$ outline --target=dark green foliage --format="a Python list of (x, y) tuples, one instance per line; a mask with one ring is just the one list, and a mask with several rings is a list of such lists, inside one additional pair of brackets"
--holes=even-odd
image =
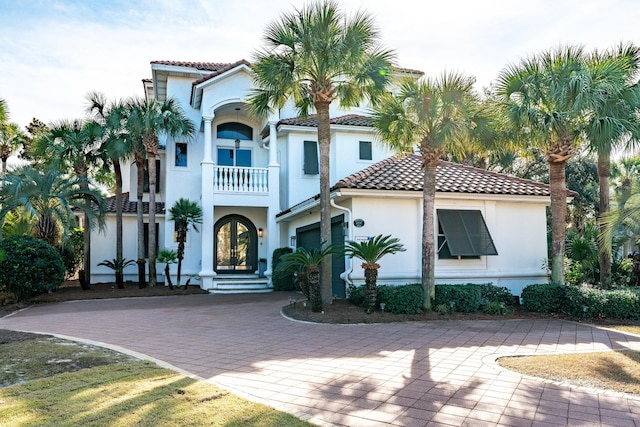
[(276, 248), (273, 253), (272, 260), (272, 269), (273, 273), (272, 278), (272, 283), (275, 291), (292, 291), (295, 289), (294, 282), (294, 273), (291, 271), (287, 271), (279, 267), (281, 259), (285, 254), (291, 253), (294, 251), (289, 247), (283, 247), (281, 248)]
[(0, 249), (5, 251), (5, 259), (0, 262), (0, 290), (12, 293), (17, 301), (23, 301), (33, 296), (58, 288), (65, 279), (65, 271), (63, 261), (57, 250), (43, 240), (28, 236), (13, 236), (0, 241)]
[(496, 302), (505, 306), (512, 306), (514, 301), (513, 295), (511, 293), (506, 287), (502, 287), (496, 286), (489, 283), (485, 284), (471, 285), (479, 287), (481, 294), (481, 308), (483, 308), (487, 305)]
[(542, 313), (547, 314), (560, 313), (565, 305), (566, 295), (565, 290), (568, 286), (550, 283), (548, 284), (535, 284), (525, 287), (522, 292), (521, 297), (523, 308), (527, 311)]
[(628, 288), (627, 289), (607, 290), (598, 289), (584, 286), (584, 287), (565, 287), (566, 299), (566, 304), (563, 310), (564, 313), (572, 317), (583, 318), (590, 318), (640, 319), (640, 290)]
[(443, 304), (451, 307), (452, 311), (461, 312), (473, 312), (478, 311), (482, 303), (482, 293), (480, 287), (477, 285), (472, 284), (458, 285), (444, 285), (437, 285), (436, 290), (435, 305)]
[(493, 300), (482, 307), (482, 311), (487, 314), (492, 315), (497, 315), (502, 316), (513, 313), (513, 307), (497, 300)]
[(381, 303), (385, 303), (385, 310), (395, 314), (416, 314), (422, 312), (423, 298), (423, 290), (421, 285), (415, 284), (409, 284), (400, 286), (386, 285), (378, 286), (377, 299), (377, 306)]
[(74, 228), (71, 232), (66, 241), (61, 244), (58, 249), (63, 261), (66, 273), (66, 278), (71, 278), (76, 274), (82, 263), (84, 251), (84, 233), (82, 228)]
[[(377, 295), (376, 306), (380, 307), (381, 302), (385, 304), (385, 311), (395, 314), (416, 314), (422, 311), (423, 290), (421, 285), (417, 284), (409, 284), (407, 285), (383, 285), (377, 286)], [(366, 286), (360, 286), (351, 289), (349, 296), (349, 301), (355, 305), (365, 307)]]

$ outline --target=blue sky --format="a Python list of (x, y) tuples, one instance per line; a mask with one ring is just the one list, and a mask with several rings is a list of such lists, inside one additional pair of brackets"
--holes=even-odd
[[(24, 127), (34, 116), (47, 123), (55, 120), (82, 117), (85, 94), (96, 89), (113, 99), (143, 94), (141, 80), (150, 76), (150, 60), (173, 60), (231, 62), (244, 58), (250, 60), (252, 52), (260, 46), (264, 27), (282, 13), (303, 5), (301, 0), (146, 0), (130, 1), (0, 0), (0, 98), (7, 99), (12, 120)], [(610, 47), (622, 41), (640, 44), (639, 35), (640, 2), (636, 0), (387, 0), (341, 0), (341, 7), (348, 13), (362, 8), (374, 15), (385, 46), (396, 50), (399, 65), (435, 74), (445, 69), (459, 71), (476, 76), (478, 89), (488, 85), (506, 65), (534, 53), (564, 44), (580, 44), (589, 49)]]

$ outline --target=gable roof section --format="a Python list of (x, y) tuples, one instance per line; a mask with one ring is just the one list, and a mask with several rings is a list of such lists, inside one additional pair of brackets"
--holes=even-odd
[[(436, 192), (483, 194), (495, 194), (529, 196), (550, 196), (549, 185), (477, 168), (444, 161), (440, 161), (437, 167), (436, 184)], [(417, 191), (422, 191), (423, 173), (421, 166), (422, 157), (418, 155), (400, 155), (389, 158), (351, 175), (339, 181), (332, 189), (348, 188), (354, 189)]]
[[(122, 210), (124, 214), (135, 214), (137, 209), (137, 201), (130, 201), (129, 197), (131, 193), (123, 193)], [(106, 199), (106, 213), (116, 213), (116, 203), (115, 196), (112, 196)], [(165, 204), (162, 202), (156, 202), (155, 206), (155, 210), (156, 214), (165, 214)], [(149, 202), (143, 202), (143, 213), (148, 215), (149, 211)]]
[(151, 64), (162, 65), (191, 68), (202, 71), (207, 71), (214, 72), (219, 70), (230, 65), (229, 63), (202, 62), (181, 61), (161, 60), (157, 60), (155, 61), (151, 61)]

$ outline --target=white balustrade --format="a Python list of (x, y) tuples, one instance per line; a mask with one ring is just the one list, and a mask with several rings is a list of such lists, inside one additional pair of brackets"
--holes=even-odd
[(268, 192), (268, 168), (241, 167), (223, 166), (216, 166), (214, 172), (214, 192), (221, 192), (258, 193), (264, 193)]

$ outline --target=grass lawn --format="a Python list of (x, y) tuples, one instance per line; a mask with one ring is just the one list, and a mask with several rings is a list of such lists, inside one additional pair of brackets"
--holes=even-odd
[(29, 340), (0, 344), (0, 388), (0, 414), (0, 425), (6, 426), (187, 426), (310, 426), (311, 424), (266, 406), (248, 401), (204, 381), (199, 381), (178, 373), (160, 368), (151, 362), (139, 361), (107, 349), (74, 343), (49, 337), (36, 337)]
[[(552, 355), (514, 357), (505, 357), (498, 360), (499, 364), (508, 369), (528, 375), (567, 383), (580, 386), (604, 389), (633, 394), (640, 395), (640, 352), (628, 350), (622, 351)], [(606, 326), (611, 328), (640, 335), (640, 326)]]

